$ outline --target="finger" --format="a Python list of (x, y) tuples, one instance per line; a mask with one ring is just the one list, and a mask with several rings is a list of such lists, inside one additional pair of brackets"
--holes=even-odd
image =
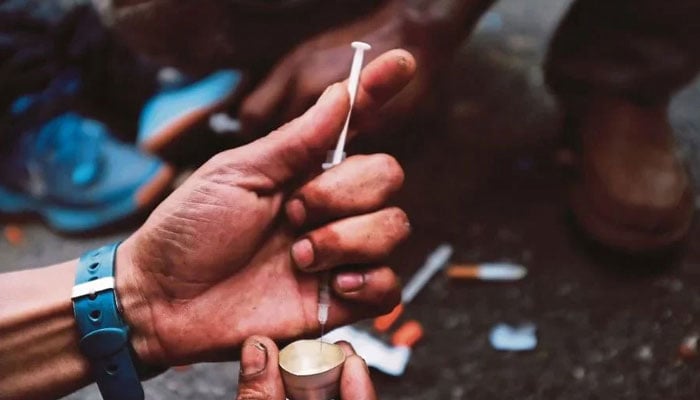
[(273, 123), (283, 101), (286, 95), (293, 86), (292, 74), (295, 69), (290, 59), (286, 59), (272, 69), (265, 79), (244, 99), (239, 109), (238, 115), (242, 128), (242, 134), (249, 135), (262, 131), (268, 124)]
[(387, 257), (410, 233), (410, 226), (406, 214), (396, 206), (371, 213), (343, 219), (314, 230), (292, 245), (291, 252), (291, 257), (295, 265), (301, 270), (310, 272), (330, 269), (340, 265), (370, 263), (380, 261)]
[[(300, 117), (238, 151), (232, 150), (230, 154), (235, 154), (238, 159), (248, 165), (260, 166), (259, 172), (267, 176), (276, 184), (283, 183), (299, 174), (318, 167), (324, 158), (326, 151), (332, 148), (344, 123), (349, 107), (349, 98), (345, 83), (331, 85), (319, 99), (314, 106)], [(410, 79), (415, 68), (415, 63), (410, 53), (402, 50), (393, 50), (378, 57), (367, 66), (361, 82), (361, 93), (358, 93), (359, 119), (371, 117), (371, 107), (381, 107), (388, 99), (401, 90)], [(221, 157), (227, 157), (226, 152)]]
[[(399, 279), (388, 266), (373, 266), (355, 271), (363, 274), (361, 286), (352, 288), (343, 283), (339, 282), (336, 275), (332, 281), (333, 293), (331, 297), (331, 305), (326, 328), (331, 330), (337, 327), (344, 326), (362, 319), (371, 318), (386, 314), (395, 308), (401, 300), (401, 289)], [(310, 300), (315, 308), (318, 301), (314, 298)], [(343, 274), (350, 273), (344, 270)], [(320, 325), (315, 328), (320, 330)]]
[(285, 205), (287, 217), (295, 226), (311, 225), (346, 216), (374, 211), (382, 207), (389, 198), (402, 187), (404, 176), (403, 171), (394, 157), (384, 154), (352, 156), (340, 164), (321, 174), (306, 184), (295, 193)]
[[(333, 291), (326, 329), (330, 330), (356, 322), (363, 319), (376, 317), (388, 313), (398, 305), (401, 299), (401, 289), (399, 279), (388, 266), (374, 266), (354, 271), (363, 273), (361, 288), (352, 288), (338, 281), (338, 273), (332, 282)], [(317, 298), (311, 296), (305, 300), (309, 301), (309, 306), (314, 310), (317, 305)], [(320, 325), (315, 325), (316, 332), (320, 332)], [(349, 273), (349, 271), (343, 271), (342, 274)]]
[(237, 399), (258, 400), (285, 400), (285, 393), (281, 377), (278, 366), (278, 350), (276, 345), (271, 339), (260, 336), (252, 336), (245, 341), (241, 349), (240, 372)]
[(334, 343), (337, 345), (342, 349), (344, 354), (346, 358), (356, 354), (356, 353), (351, 343), (347, 342), (348, 341), (341, 340)]
[(290, 96), (285, 106), (284, 120), (290, 120), (299, 116), (311, 105), (325, 89), (329, 85), (335, 82), (340, 82), (346, 77), (349, 72), (350, 59), (351, 55), (346, 46), (345, 45), (332, 49), (323, 49), (324, 56), (316, 59), (306, 61), (302, 67), (296, 69), (294, 90), (290, 92)]
[(380, 305), (383, 307), (389, 307), (395, 304), (400, 296), (400, 288), (399, 279), (392, 269), (386, 266), (367, 268), (366, 269), (344, 271), (337, 274), (333, 277), (332, 285), (334, 292), (341, 298), (355, 302), (374, 305)]
[(357, 355), (350, 355), (346, 360), (343, 367), (340, 384), (340, 397), (344, 400), (373, 400), (377, 399), (376, 393), (371, 380), (368, 368), (364, 360)]
[(353, 130), (363, 130), (367, 127), (371, 127), (375, 125), (376, 120), (384, 105), (405, 88), (412, 79), (416, 71), (416, 61), (410, 53), (401, 49), (394, 49), (383, 54), (365, 67), (362, 73), (353, 110), (352, 124)]
[(298, 118), (246, 146), (221, 153), (216, 157), (226, 163), (236, 163), (232, 167), (240, 164), (250, 171), (268, 178), (273, 187), (283, 184), (288, 180), (314, 169), (318, 169), (322, 162), (328, 149), (330, 149), (340, 130), (347, 112), (349, 99), (346, 89), (340, 84), (336, 84), (329, 87), (313, 106)]
[[(300, 87), (298, 82), (295, 82), (295, 88), (290, 92), (294, 92), (292, 95), (283, 106), (284, 111), (281, 117), (281, 121), (287, 121), (298, 117), (311, 106), (321, 93), (325, 90), (325, 86), (319, 90), (306, 91), (309, 89), (303, 89)], [(336, 80), (327, 81), (330, 84), (337, 81)]]

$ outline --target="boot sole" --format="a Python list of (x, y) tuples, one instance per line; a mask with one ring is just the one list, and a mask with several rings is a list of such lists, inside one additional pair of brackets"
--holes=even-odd
[(653, 253), (666, 251), (683, 241), (689, 232), (693, 219), (693, 210), (691, 209), (687, 218), (682, 220), (686, 222), (671, 230), (655, 232), (647, 232), (612, 223), (596, 211), (585, 198), (582, 188), (578, 185), (573, 188), (570, 198), (571, 207), (578, 224), (597, 242), (606, 247), (629, 254)]

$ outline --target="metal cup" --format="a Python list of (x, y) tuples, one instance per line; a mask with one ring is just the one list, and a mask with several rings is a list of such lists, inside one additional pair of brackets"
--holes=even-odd
[(343, 365), (345, 360), (345, 355), (341, 347), (334, 344), (320, 342), (316, 340), (300, 340), (290, 344), (281, 350), (279, 354), (279, 364), (287, 396), (291, 400), (328, 400), (339, 397), (339, 383)]

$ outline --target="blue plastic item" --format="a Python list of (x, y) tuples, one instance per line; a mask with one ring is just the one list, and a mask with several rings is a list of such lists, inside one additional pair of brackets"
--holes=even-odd
[(166, 89), (152, 97), (145, 105), (140, 116), (137, 140), (139, 146), (150, 151), (157, 151), (192, 126), (226, 104), (233, 96), (241, 81), (242, 73), (236, 70), (222, 70), (211, 74), (200, 80), (181, 86)]
[(496, 350), (511, 351), (526, 351), (535, 349), (537, 345), (536, 328), (535, 324), (529, 323), (514, 327), (503, 323), (500, 323), (493, 327), (490, 333), (489, 338), (491, 344)]
[(94, 229), (119, 220), (147, 206), (157, 195), (165, 190), (172, 176), (170, 168), (161, 161), (113, 138), (105, 125), (72, 112), (68, 112), (55, 117), (37, 128), (23, 133), (10, 151), (0, 158), (0, 212), (13, 214), (30, 212), (40, 214), (50, 226), (61, 231), (76, 232)]
[[(74, 314), (80, 336), (79, 346), (81, 351), (89, 360), (92, 373), (104, 400), (144, 400), (144, 393), (131, 352), (128, 327), (121, 317), (114, 288), (114, 265), (118, 243), (84, 253), (80, 259), (77, 267), (74, 291), (72, 298)], [(82, 284), (95, 284), (101, 289), (76, 294), (76, 289)]]

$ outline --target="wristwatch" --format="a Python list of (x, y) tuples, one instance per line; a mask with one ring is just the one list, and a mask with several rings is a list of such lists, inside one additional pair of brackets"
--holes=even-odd
[(129, 341), (129, 328), (122, 319), (115, 286), (115, 258), (119, 242), (83, 253), (78, 263), (75, 282), (72, 292), (73, 309), (80, 336), (79, 346), (82, 353), (88, 358), (94, 378), (104, 400), (143, 400), (144, 394), (134, 361), (135, 357)]

